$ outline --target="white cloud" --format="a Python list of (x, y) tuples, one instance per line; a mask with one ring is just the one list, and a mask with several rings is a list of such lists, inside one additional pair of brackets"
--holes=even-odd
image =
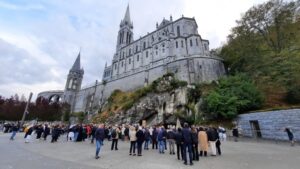
[[(0, 45), (0, 62), (8, 64), (2, 67), (0, 74), (2, 80), (0, 86), (0, 94), (8, 97), (14, 93), (25, 94), (31, 91), (36, 93), (44, 90), (59, 89), (63, 89), (67, 74), (76, 57), (81, 46), (81, 62), (85, 72), (83, 84), (94, 83), (96, 79), (101, 80), (105, 62), (110, 63), (114, 53), (118, 29), (121, 19), (123, 19), (128, 1), (120, 0), (105, 1), (93, 0), (50, 0), (28, 0), (21, 3), (4, 2), (0, 0), (0, 42), (3, 41)], [(222, 41), (225, 41), (231, 27), (235, 26), (235, 20), (239, 19), (242, 12), (244, 12), (254, 4), (263, 0), (185, 0), (154, 0), (148, 1), (134, 0), (130, 0), (130, 8), (131, 16), (134, 26), (134, 35), (135, 39), (147, 34), (155, 29), (156, 22), (160, 23), (164, 17), (168, 20), (171, 14), (175, 20), (183, 14), (188, 17), (195, 17), (199, 27), (199, 32), (203, 38), (210, 40), (212, 48), (219, 46)], [(13, 64), (12, 68), (9, 64)]]

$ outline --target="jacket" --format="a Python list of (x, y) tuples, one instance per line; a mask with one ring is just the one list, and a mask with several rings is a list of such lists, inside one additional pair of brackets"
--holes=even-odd
[(189, 128), (183, 128), (182, 131), (182, 135), (184, 144), (192, 144), (192, 136), (191, 132)]
[(103, 141), (105, 137), (105, 133), (104, 128), (99, 128), (97, 129), (96, 130), (95, 135), (95, 139), (99, 141)]

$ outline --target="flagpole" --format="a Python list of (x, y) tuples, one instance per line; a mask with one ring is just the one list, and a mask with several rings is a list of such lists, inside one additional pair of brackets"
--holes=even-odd
[(22, 118), (21, 122), (21, 126), (25, 125), (24, 124), (25, 119), (26, 115), (28, 112), (28, 107), (30, 103), (33, 93), (31, 91), (30, 94), (25, 108)]

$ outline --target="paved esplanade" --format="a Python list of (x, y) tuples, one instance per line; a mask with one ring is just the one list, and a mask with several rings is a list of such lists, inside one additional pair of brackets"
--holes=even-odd
[(31, 143), (25, 145), (23, 138), (23, 133), (18, 133), (17, 139), (13, 141), (9, 141), (9, 135), (0, 133), (0, 169), (100, 169), (104, 168), (115, 169), (176, 169), (184, 168), (211, 169), (295, 169), (299, 169), (300, 165), (300, 146), (291, 147), (287, 144), (264, 143), (248, 142), (234, 142), (228, 141), (222, 144), (223, 155), (218, 157), (211, 157), (201, 158), (199, 162), (194, 162), (194, 166), (186, 166), (180, 161), (176, 159), (176, 155), (160, 154), (156, 151), (151, 149), (147, 151), (143, 151), (142, 157), (128, 155), (129, 144), (120, 141), (119, 151), (110, 151), (111, 142), (104, 141), (104, 148), (100, 151), (101, 158), (97, 160), (94, 159), (95, 146), (87, 142), (77, 143), (61, 141), (62, 139), (57, 143), (52, 143), (35, 140)]

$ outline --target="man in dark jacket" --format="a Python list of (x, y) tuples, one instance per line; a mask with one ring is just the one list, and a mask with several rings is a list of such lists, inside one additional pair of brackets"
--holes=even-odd
[(100, 158), (99, 155), (100, 150), (102, 145), (103, 145), (103, 141), (105, 138), (105, 133), (104, 126), (102, 123), (97, 130), (96, 128), (95, 134), (96, 144), (96, 154), (95, 158), (97, 159)]
[(155, 149), (153, 148), (158, 149), (158, 142), (157, 141), (158, 131), (156, 127), (153, 128), (152, 139), (152, 149)]
[(183, 160), (183, 149), (182, 140), (183, 142), (182, 132), (181, 128), (178, 128), (176, 133), (175, 135), (176, 141), (177, 153), (177, 157), (179, 161), (180, 159), (180, 155), (182, 160)]
[(190, 165), (193, 165), (192, 158), (193, 158), (192, 155), (192, 135), (187, 123), (185, 123), (184, 126), (183, 131), (182, 129), (183, 144), (184, 164), (187, 165), (187, 150), (188, 148), (188, 152), (190, 161)]
[(140, 128), (139, 126), (137, 133), (136, 132), (137, 142), (137, 146), (138, 156), (142, 156), (142, 145), (145, 139), (145, 137), (144, 133), (141, 126)]
[(46, 123), (44, 129), (43, 136), (45, 141), (46, 140), (48, 135), (50, 134), (50, 129)]
[(211, 148), (212, 156), (216, 156), (216, 143), (218, 135), (217, 131), (215, 130), (213, 129), (215, 128), (209, 127), (209, 129), (207, 131), (207, 135), (209, 143)]

